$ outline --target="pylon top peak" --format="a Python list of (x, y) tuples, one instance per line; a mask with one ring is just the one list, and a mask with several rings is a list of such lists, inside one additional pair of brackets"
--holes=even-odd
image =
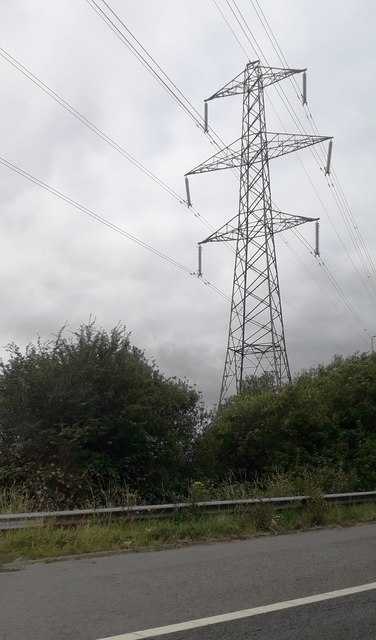
[[(238, 94), (242, 94), (249, 88), (249, 82), (252, 78), (252, 70), (257, 71), (256, 81), (261, 80), (263, 88), (280, 81), (292, 75), (300, 73), (305, 73), (306, 69), (297, 69), (270, 67), (262, 65), (258, 59), (257, 61), (248, 62), (244, 70), (214, 94), (204, 101), (207, 102), (216, 98), (225, 97)], [(246, 78), (248, 74), (250, 78)]]

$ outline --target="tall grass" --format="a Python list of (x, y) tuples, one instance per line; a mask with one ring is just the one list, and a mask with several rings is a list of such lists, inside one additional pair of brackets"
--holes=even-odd
[[(39, 491), (32, 493), (28, 490), (14, 486), (10, 487), (0, 488), (0, 513), (4, 514), (9, 513), (25, 513), (29, 512), (62, 510), (65, 508), (61, 498), (62, 497), (42, 489)], [(121, 506), (128, 506), (138, 504), (142, 504), (137, 492), (130, 492), (127, 486), (123, 486), (119, 483), (113, 482), (105, 487), (101, 484), (96, 484), (95, 487), (89, 485), (90, 498), (85, 500), (80, 503), (75, 504), (75, 508), (93, 508)]]
[(30, 495), (27, 491), (14, 487), (4, 488), (0, 489), (0, 513), (6, 514), (7, 513), (24, 513), (36, 510), (38, 507), (38, 500)]
[(278, 511), (267, 505), (260, 505), (247, 511), (240, 509), (234, 514), (206, 514), (193, 510), (177, 513), (169, 519), (138, 521), (126, 518), (112, 522), (102, 523), (93, 521), (74, 528), (55, 527), (50, 525), (42, 528), (0, 531), (0, 564), (18, 560), (49, 558), (94, 552), (137, 550), (147, 547), (156, 550), (172, 546), (180, 546), (197, 542), (241, 540), (255, 535), (261, 532), (274, 534), (326, 525), (349, 525), (361, 522), (376, 521), (376, 504), (369, 504), (349, 506), (335, 505), (322, 505), (319, 499), (303, 509), (294, 508)]
[[(284, 472), (276, 471), (268, 476), (261, 478), (255, 478), (250, 481), (238, 481), (234, 475), (230, 474), (226, 481), (216, 485), (211, 482), (196, 482), (191, 484), (187, 491), (189, 496), (194, 493), (198, 500), (232, 500), (252, 498), (293, 496), (300, 495), (310, 495), (315, 492), (328, 493), (337, 493), (355, 491), (359, 490), (359, 482), (355, 471), (349, 473), (344, 471), (341, 467), (322, 466), (315, 469), (303, 467), (292, 472)], [(181, 495), (176, 498), (185, 499)]]
[[(337, 493), (358, 490), (358, 480), (355, 473), (345, 473), (342, 468), (327, 467), (314, 469), (302, 469), (291, 473), (276, 472), (265, 478), (240, 482), (236, 480), (234, 476), (229, 476), (227, 481), (216, 485), (209, 481), (197, 481), (187, 483), (186, 490), (182, 493), (170, 494), (165, 496), (165, 502), (191, 502), (217, 500), (230, 500), (267, 497), (277, 497), (299, 495), (310, 495), (316, 493)], [(42, 510), (52, 510), (65, 509), (60, 497), (49, 494), (42, 490), (33, 494), (17, 487), (0, 489), (0, 513), (18, 513)], [(132, 492), (127, 486), (115, 481), (107, 485), (98, 477), (95, 485), (89, 485), (89, 492), (91, 497), (74, 506), (81, 508), (92, 508), (135, 505), (146, 503), (137, 492)]]

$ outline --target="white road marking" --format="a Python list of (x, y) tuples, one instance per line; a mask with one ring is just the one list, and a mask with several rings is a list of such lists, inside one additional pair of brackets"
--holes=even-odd
[(103, 638), (100, 640), (141, 640), (188, 630), (250, 617), (305, 605), (341, 597), (369, 591), (376, 589), (376, 582), (366, 584), (353, 587), (310, 596), (267, 605), (199, 619), (189, 621), (170, 625)]

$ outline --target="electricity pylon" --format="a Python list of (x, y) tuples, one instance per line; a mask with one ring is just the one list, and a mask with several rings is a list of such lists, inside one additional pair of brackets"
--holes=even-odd
[(316, 219), (292, 215), (273, 209), (271, 197), (269, 160), (330, 139), (329, 137), (267, 132), (265, 119), (264, 88), (297, 73), (304, 73), (302, 103), (306, 102), (305, 70), (264, 67), (259, 61), (248, 63), (244, 71), (205, 101), (205, 131), (209, 130), (207, 124), (208, 102), (214, 99), (239, 94), (243, 94), (242, 137), (186, 174), (187, 200), (191, 206), (188, 179), (189, 175), (231, 168), (240, 168), (240, 186), (238, 214), (199, 244), (224, 241), (236, 241), (235, 263), (227, 350), (219, 404), (230, 394), (240, 392), (248, 376), (271, 375), (276, 388), (291, 380), (285, 340), (274, 236), (277, 233)]

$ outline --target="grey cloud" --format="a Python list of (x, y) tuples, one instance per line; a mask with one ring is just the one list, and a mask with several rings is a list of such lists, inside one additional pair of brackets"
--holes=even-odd
[[(13, 340), (23, 345), (40, 333), (46, 340), (67, 321), (72, 329), (93, 315), (107, 329), (122, 320), (132, 333), (132, 340), (160, 365), (166, 375), (186, 376), (203, 391), (208, 404), (217, 401), (227, 338), (229, 303), (201, 282), (75, 210), (0, 166), (1, 224), (0, 238), (2, 311), (0, 323), (0, 345)], [(85, 2), (35, 2), (3, 0), (0, 10), (1, 45), (185, 198), (183, 174), (214, 153), (215, 148), (105, 26)], [(210, 232), (186, 209), (64, 111), (0, 58), (3, 94), (0, 111), (3, 127), (1, 155), (193, 270), (196, 266), (196, 243)], [(265, 2), (262, 6), (292, 67), (308, 67), (309, 104), (321, 133), (336, 136), (333, 162), (372, 258), (375, 254), (373, 158), (375, 150), (373, 67), (375, 10), (372, 0), (362, 2), (362, 11), (352, 3), (339, 0), (299, 3), (289, 0), (283, 3)], [(201, 113), (203, 100), (241, 71), (247, 60), (213, 3), (140, 0), (136, 3), (111, 0), (111, 5)], [(291, 233), (285, 237), (321, 285), (337, 303), (335, 307), (279, 238), (277, 243), (284, 308), (287, 340), (292, 371), (329, 359), (340, 345), (345, 353), (367, 349), (368, 339), (307, 249)], [(346, 247), (346, 253), (296, 157), (286, 157), (272, 166), (273, 196), (281, 210), (321, 217), (322, 258), (328, 265), (371, 334), (376, 333), (374, 300), (361, 284), (348, 256), (362, 269), (322, 173), (308, 151), (300, 156)], [(216, 229), (236, 212), (238, 186), (235, 177), (223, 174), (193, 177), (192, 192), (195, 206)], [(204, 275), (230, 297), (231, 293), (233, 257), (226, 246), (210, 245), (204, 252)], [(241, 99), (217, 101), (210, 106), (210, 121), (226, 143), (240, 135)], [(238, 2), (257, 40), (272, 65), (281, 66), (248, 1)], [(269, 94), (288, 130), (297, 130), (275, 93)], [(310, 125), (289, 84), (284, 87), (303, 123)], [(273, 128), (281, 128), (268, 99), (268, 121)], [(312, 246), (313, 229), (299, 229)]]

